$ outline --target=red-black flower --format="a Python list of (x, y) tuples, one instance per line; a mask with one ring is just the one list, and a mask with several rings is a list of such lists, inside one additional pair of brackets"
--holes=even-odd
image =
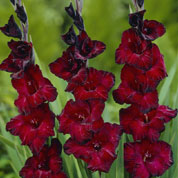
[(167, 77), (167, 74), (163, 58), (162, 54), (160, 52), (158, 47), (154, 44), (153, 43), (152, 53), (153, 51), (152, 62), (152, 66), (151, 68), (147, 70), (143, 70), (133, 67), (134, 66), (125, 65), (122, 70), (121, 77), (122, 80), (127, 80), (128, 77), (137, 81), (140, 85), (144, 91), (148, 91), (155, 90), (160, 81), (166, 77)]
[(22, 59), (27, 60), (31, 59), (32, 55), (32, 43), (30, 43), (23, 41), (17, 41), (11, 40), (8, 44), (9, 48), (12, 50), (11, 54), (13, 55), (15, 59)]
[(74, 53), (74, 46), (70, 47), (69, 47), (65, 53), (64, 51), (62, 57), (58, 58), (56, 61), (52, 62), (49, 66), (52, 73), (61, 78), (65, 80), (70, 81), (72, 77), (76, 75), (81, 68), (86, 66), (86, 61), (81, 60), (77, 59), (75, 59), (73, 55)]
[(20, 172), (20, 176), (24, 178), (67, 178), (66, 174), (63, 172), (62, 171), (62, 159), (58, 156), (60, 156), (62, 150), (62, 146), (58, 140), (56, 139), (52, 139), (52, 142), (50, 147), (49, 147), (46, 145), (45, 145), (38, 155), (33, 155), (32, 157), (28, 158), (26, 162), (24, 167), (22, 168)]
[[(158, 95), (156, 90), (155, 89), (157, 85), (159, 82), (159, 80), (155, 80), (148, 75), (147, 72), (141, 71), (127, 65), (125, 65), (121, 72), (121, 77), (122, 81), (118, 88), (119, 89), (114, 90), (113, 93), (114, 100), (118, 103), (121, 104), (125, 103), (130, 104), (137, 104), (141, 111), (146, 112), (148, 112), (150, 109), (155, 108), (158, 106)], [(155, 73), (158, 74), (158, 73), (159, 72)]]
[(144, 37), (144, 39), (148, 40), (152, 40), (152, 41), (158, 38), (159, 37), (161, 37), (166, 31), (166, 30), (163, 24), (160, 23), (154, 20), (144, 20), (142, 30), (141, 32), (143, 37)]
[(118, 48), (116, 50), (116, 63), (121, 64), (125, 64), (125, 63), (136, 67), (141, 69), (146, 70), (150, 69), (152, 66), (152, 57), (153, 53), (152, 49), (153, 47), (150, 41), (144, 40), (138, 32), (137, 30), (132, 28), (132, 29), (127, 30), (124, 32), (123, 33), (122, 37), (122, 41)]
[(21, 114), (11, 119), (11, 121), (7, 123), (6, 129), (13, 135), (18, 136), (19, 136), (22, 142), (22, 145), (28, 145), (32, 151), (34, 153), (38, 153), (42, 148), (46, 141), (49, 136), (54, 136), (54, 130), (53, 132), (54, 126), (55, 116), (50, 110), (48, 104), (43, 104), (33, 110), (30, 114), (26, 115)]
[(10, 37), (13, 37), (21, 39), (22, 38), (22, 34), (20, 29), (16, 23), (12, 14), (9, 19), (8, 24), (7, 23), (4, 27), (0, 27), (0, 30), (6, 35)]
[(153, 43), (152, 54), (153, 52), (152, 61), (152, 67), (148, 70), (143, 70), (137, 69), (133, 67), (128, 67), (129, 69), (127, 70), (132, 70), (132, 71), (136, 77), (139, 84), (140, 83), (146, 90), (146, 86), (148, 91), (150, 90), (154, 90), (156, 88), (160, 81), (166, 77), (167, 77), (167, 74), (165, 66), (163, 57), (159, 50), (159, 48), (154, 44)]
[(156, 108), (158, 105), (158, 94), (156, 90), (151, 92), (145, 93), (139, 92), (131, 88), (130, 87), (127, 82), (122, 82), (119, 87), (119, 88), (113, 91), (113, 95), (115, 102), (119, 103), (120, 104), (125, 104), (123, 103), (132, 104), (138, 105), (137, 106), (140, 110), (140, 111), (145, 113), (152, 109)]
[(74, 57), (77, 59), (85, 60), (96, 57), (98, 55), (104, 51), (106, 47), (105, 44), (99, 41), (93, 40), (90, 39), (85, 31), (81, 31), (79, 35), (77, 37), (77, 42), (75, 48), (75, 53)]
[(11, 50), (11, 52), (7, 59), (4, 60), (0, 65), (0, 70), (2, 70), (13, 73), (16, 73), (22, 70), (26, 67), (27, 64), (32, 63), (33, 63), (32, 58), (32, 43), (24, 42), (26, 41), (18, 41), (10, 40), (12, 41), (8, 42), (8, 45)]
[[(86, 71), (84, 72), (81, 72), (81, 74), (76, 76), (74, 81), (69, 82), (68, 87), (67, 85), (66, 91), (71, 92), (73, 93), (77, 101), (78, 100), (87, 100), (92, 98), (95, 99), (103, 99), (104, 101), (107, 100), (109, 90), (113, 87), (115, 78), (113, 74), (109, 72), (106, 72), (101, 70), (97, 70), (93, 68), (87, 68)], [(85, 72), (87, 73), (86, 74), (86, 77), (83, 77)], [(79, 82), (76, 82), (77, 81)]]
[(172, 118), (176, 117), (177, 113), (177, 110), (173, 110), (169, 108), (166, 106), (161, 105), (157, 108), (145, 114), (139, 111), (139, 109), (133, 105), (125, 109), (121, 109), (120, 112), (120, 123), (123, 128), (124, 132), (128, 134), (132, 134), (135, 141), (137, 140), (148, 139), (153, 142), (158, 140), (160, 136), (160, 134), (165, 128), (164, 124), (171, 120)]
[(105, 123), (102, 128), (97, 132), (99, 133), (95, 133), (92, 139), (86, 143), (85, 144), (81, 144), (72, 139), (70, 139), (65, 143), (64, 148), (65, 152), (68, 154), (74, 154), (75, 157), (84, 160), (87, 164), (88, 162), (88, 168), (93, 171), (99, 171), (108, 172), (111, 166), (111, 165), (116, 158), (117, 156), (115, 152), (122, 134), (122, 130), (120, 126), (116, 124)]
[(128, 172), (132, 174), (133, 178), (149, 178), (153, 176), (160, 176), (173, 164), (173, 160), (172, 155), (171, 146), (167, 143), (163, 141), (159, 141), (152, 143), (146, 140), (144, 140), (141, 142), (125, 143), (124, 148), (124, 159), (125, 167)]
[(17, 79), (12, 79), (12, 84), (19, 94), (19, 96), (17, 100), (16, 99), (15, 104), (18, 108), (20, 112), (24, 112), (26, 113), (30, 112), (31, 109), (36, 107), (41, 104), (47, 101), (51, 101), (51, 102), (55, 100), (57, 96), (57, 92), (56, 90), (48, 79), (43, 77), (38, 65), (29, 65), (24, 72), (24, 74), (21, 78)]
[(71, 100), (69, 101), (68, 101), (64, 109), (61, 114), (61, 115), (58, 116), (59, 123), (60, 121), (60, 126), (59, 131), (64, 133), (65, 134), (69, 133), (71, 135), (72, 139), (74, 139), (79, 142), (82, 142), (87, 140), (91, 138), (94, 132), (95, 132), (100, 128), (101, 128), (103, 124), (103, 120), (101, 117), (101, 115), (104, 109), (104, 105), (103, 101), (99, 100), (92, 100), (86, 101), (78, 100), (74, 102), (75, 101)]

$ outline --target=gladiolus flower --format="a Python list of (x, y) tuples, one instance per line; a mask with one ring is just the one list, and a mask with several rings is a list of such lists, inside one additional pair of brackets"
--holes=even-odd
[(124, 148), (124, 159), (125, 167), (128, 172), (132, 174), (133, 178), (149, 178), (153, 176), (161, 176), (173, 163), (172, 153), (170, 145), (163, 141), (160, 141), (152, 143), (146, 140), (144, 140), (141, 142), (125, 143)]

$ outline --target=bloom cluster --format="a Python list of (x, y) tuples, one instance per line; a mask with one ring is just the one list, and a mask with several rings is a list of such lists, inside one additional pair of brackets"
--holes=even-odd
[(151, 42), (161, 36), (166, 32), (164, 26), (160, 23), (154, 20), (143, 20), (145, 9), (129, 15), (129, 21), (131, 28), (123, 32), (122, 36), (121, 43), (116, 51), (116, 63), (121, 64), (125, 64), (121, 72), (121, 82), (118, 88), (112, 92), (115, 101), (120, 104), (126, 103), (131, 104), (128, 108), (120, 110), (120, 122), (124, 132), (133, 136), (134, 142), (125, 143), (124, 148), (124, 157), (125, 167), (128, 172), (131, 173), (134, 178), (148, 178), (152, 176), (161, 176), (173, 163), (171, 147), (169, 144), (163, 141), (159, 141), (160, 134), (165, 128), (165, 124), (177, 115), (177, 110), (173, 110), (166, 106), (158, 104), (158, 94), (156, 88), (162, 79), (164, 79), (167, 75), (163, 58), (157, 45)]
[(11, 73), (12, 82), (12, 86), (16, 89), (18, 93), (18, 97), (15, 101), (15, 104), (19, 111), (19, 115), (13, 118), (7, 123), (6, 128), (12, 135), (19, 136), (21, 141), (22, 141), (22, 145), (27, 145), (33, 153), (33, 156), (27, 160), (24, 168), (20, 172), (20, 176), (27, 178), (33, 177), (36, 178), (41, 177), (62, 178), (66, 178), (65, 174), (62, 171), (62, 162), (59, 156), (61, 151), (61, 147), (59, 141), (55, 139), (52, 140), (51, 148), (45, 144), (49, 136), (54, 136), (55, 114), (49, 109), (49, 103), (55, 100), (57, 96), (57, 92), (49, 80), (43, 76), (40, 70), (39, 66), (34, 64), (33, 46), (31, 42), (28, 42), (27, 38), (28, 36), (27, 31), (28, 23), (26, 14), (23, 6), (21, 6), (18, 2), (15, 6), (15, 1), (11, 1), (16, 10), (17, 15), (21, 22), (22, 26), (24, 30), (22, 35), (21, 30), (16, 23), (13, 16), (11, 16), (8, 22), (4, 27), (0, 27), (0, 30), (7, 36), (19, 38), (21, 40), (17, 41), (12, 40), (7, 44), (11, 50), (9, 55), (0, 65), (0, 70), (6, 71)]
[(75, 97), (75, 101), (72, 100), (68, 101), (61, 114), (57, 117), (60, 123), (59, 132), (66, 134), (70, 134), (71, 137), (68, 139), (64, 145), (64, 150), (66, 154), (73, 154), (76, 158), (80, 158), (88, 164), (88, 168), (93, 171), (99, 171), (108, 172), (113, 162), (117, 156), (115, 152), (119, 142), (122, 131), (121, 127), (116, 124), (104, 123), (104, 122), (101, 116), (105, 106), (104, 102), (108, 99), (108, 93), (114, 84), (114, 75), (111, 73), (96, 69), (87, 66), (89, 59), (93, 58), (101, 53), (105, 50), (105, 46), (102, 42), (90, 39), (87, 34), (84, 28), (83, 20), (78, 10), (75, 11), (71, 3), (70, 6), (65, 8), (68, 14), (73, 20), (79, 31), (77, 36), (72, 26), (66, 34), (61, 37), (67, 45), (70, 45), (60, 58), (50, 64), (50, 69), (52, 73), (68, 82), (66, 90), (67, 92), (71, 92)]

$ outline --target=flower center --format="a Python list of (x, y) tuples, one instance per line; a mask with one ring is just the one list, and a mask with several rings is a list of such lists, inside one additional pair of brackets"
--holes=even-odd
[(133, 53), (140, 54), (144, 53), (143, 52), (142, 46), (142, 42), (138, 40), (136, 41), (132, 42), (134, 41), (129, 42), (129, 47)]
[(81, 122), (81, 121), (85, 120), (86, 117), (84, 113), (75, 113), (74, 115), (77, 120)]
[(93, 81), (89, 81), (91, 82), (86, 82), (85, 87), (86, 90), (89, 91), (94, 91), (96, 88), (95, 84), (96, 85)]
[(144, 28), (143, 32), (148, 35), (150, 35), (152, 33), (152, 29), (150, 28)]
[(101, 148), (101, 144), (99, 143), (94, 143), (93, 146), (96, 151), (99, 151)]
[(144, 122), (147, 123), (149, 122), (149, 118), (147, 114), (144, 114), (145, 118)]
[(146, 162), (147, 159), (152, 157), (152, 155), (147, 151), (144, 155), (143, 161)]
[(37, 118), (33, 118), (30, 122), (33, 128), (35, 129), (39, 127), (40, 125), (40, 123)]
[(48, 161), (46, 158), (45, 160), (44, 160), (40, 163), (38, 165), (38, 169), (45, 170), (49, 171), (47, 170), (49, 170)]
[(30, 80), (26, 79), (28, 80), (27, 83), (27, 88), (30, 95), (32, 95), (38, 90), (38, 86), (37, 82), (32, 79), (31, 80), (29, 79)]

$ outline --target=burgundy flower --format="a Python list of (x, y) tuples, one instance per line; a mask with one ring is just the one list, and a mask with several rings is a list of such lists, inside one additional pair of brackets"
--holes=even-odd
[(16, 73), (20, 71), (23, 67), (22, 68), (23, 64), (23, 60), (14, 60), (14, 58), (12, 54), (10, 54), (7, 59), (4, 60), (0, 65), (0, 70), (5, 71), (12, 73)]
[(36, 107), (41, 104), (47, 101), (51, 101), (51, 102), (55, 100), (57, 96), (57, 92), (56, 90), (48, 79), (43, 77), (38, 65), (29, 65), (24, 72), (24, 74), (22, 78), (18, 79), (12, 79), (12, 84), (19, 94), (19, 96), (17, 100), (15, 101), (15, 105), (18, 107), (20, 112), (24, 112), (26, 113), (30, 112), (31, 109)]
[(0, 30), (6, 35), (10, 37), (13, 37), (21, 39), (22, 38), (22, 34), (20, 29), (16, 23), (12, 14), (9, 19), (8, 24), (7, 23), (4, 27), (0, 27)]
[(85, 144), (81, 144), (70, 138), (64, 145), (64, 149), (67, 154), (74, 154), (75, 157), (84, 160), (87, 164), (88, 162), (88, 168), (93, 171), (99, 171), (108, 172), (111, 166), (111, 165), (116, 158), (117, 156), (115, 152), (116, 149), (118, 145), (120, 138), (122, 134), (122, 130), (120, 126), (116, 124), (105, 123), (98, 133), (95, 133), (92, 139), (86, 143)]
[(13, 55), (15, 59), (20, 59), (27, 60), (31, 59), (32, 55), (32, 43), (30, 43), (23, 41), (15, 41), (11, 40), (8, 44), (9, 48), (12, 50), (11, 54)]
[(128, 172), (132, 174), (133, 178), (149, 178), (153, 176), (161, 176), (173, 163), (172, 153), (170, 145), (163, 141), (160, 141), (152, 143), (148, 141), (145, 140), (141, 142), (125, 143), (124, 148), (124, 159), (125, 167)]
[(81, 68), (86, 66), (86, 61), (78, 60), (80, 59), (75, 59), (73, 55), (74, 47), (73, 45), (73, 47), (69, 47), (65, 53), (64, 51), (62, 57), (58, 58), (57, 60), (53, 62), (49, 65), (50, 67), (51, 72), (57, 76), (65, 80), (70, 81), (72, 77), (76, 75)]
[(137, 140), (148, 139), (153, 142), (158, 140), (160, 136), (160, 134), (165, 128), (164, 123), (168, 122), (169, 121), (177, 115), (177, 110), (173, 110), (169, 108), (166, 106), (161, 105), (157, 108), (145, 114), (139, 111), (139, 109), (133, 105), (125, 109), (121, 109), (120, 112), (120, 123), (123, 128), (124, 132), (128, 134), (132, 134), (135, 141)]
[(133, 104), (137, 105), (138, 108), (139, 106), (140, 111), (145, 113), (152, 109), (156, 108), (158, 105), (158, 94), (156, 90), (151, 92), (146, 93), (138, 92), (131, 88), (130, 87), (127, 83), (123, 82), (122, 82), (119, 87), (119, 88), (113, 91), (113, 95), (115, 102), (119, 103), (120, 104), (126, 103), (129, 104)]
[(154, 20), (144, 20), (144, 22), (142, 30), (142, 34), (144, 38), (144, 39), (148, 40), (152, 40), (152, 41), (158, 38), (159, 37), (161, 37), (166, 31), (166, 30), (163, 24), (160, 23)]
[(32, 43), (30, 43), (23, 41), (16, 41), (10, 40), (12, 41), (8, 42), (8, 45), (11, 50), (11, 52), (7, 59), (4, 60), (0, 66), (0, 70), (2, 70), (13, 73), (16, 73), (22, 70), (26, 67), (26, 65), (33, 62), (32, 59)]
[(133, 84), (131, 84), (134, 88), (138, 88), (138, 90), (142, 90), (143, 92), (147, 92), (155, 90), (160, 81), (166, 77), (167, 75), (164, 62), (163, 57), (160, 53), (158, 48), (155, 44), (153, 48), (152, 69), (151, 67), (149, 70), (144, 70), (138, 69), (132, 66), (126, 65), (123, 68), (121, 74), (121, 79), (122, 81), (126, 81)]
[(122, 37), (122, 41), (119, 47), (116, 51), (116, 63), (121, 64), (125, 64), (125, 63), (136, 67), (141, 69), (146, 70), (150, 69), (152, 66), (152, 57), (153, 53), (152, 49), (153, 47), (150, 41), (145, 40), (139, 35), (137, 30), (135, 29), (131, 29), (124, 31)]
[(71, 100), (69, 101), (68, 101), (64, 109), (61, 114), (61, 115), (58, 116), (59, 123), (60, 121), (60, 126), (59, 131), (64, 133), (65, 134), (69, 133), (71, 135), (72, 139), (76, 139), (77, 142), (82, 142), (91, 139), (93, 132), (95, 132), (100, 128), (101, 128), (103, 124), (103, 120), (101, 117), (101, 115), (104, 109), (104, 105), (103, 101), (99, 100), (92, 100), (86, 101), (78, 100), (74, 102), (75, 101)]
[(48, 104), (43, 104), (33, 110), (33, 112), (28, 115), (25, 115), (21, 114), (15, 117), (9, 122), (7, 124), (6, 128), (12, 135), (19, 136), (22, 142), (22, 145), (28, 145), (32, 151), (34, 153), (38, 153), (42, 148), (46, 141), (49, 136), (54, 136), (54, 132), (53, 130), (54, 126), (55, 116), (50, 110)]
[(141, 71), (127, 65), (125, 65), (121, 72), (121, 77), (122, 81), (118, 88), (119, 89), (114, 90), (113, 93), (114, 100), (118, 103), (121, 104), (125, 103), (130, 104), (134, 104), (138, 105), (139, 108), (140, 106), (140, 110), (144, 112), (148, 112), (149, 110), (157, 107), (158, 105), (158, 95), (156, 90), (155, 89), (159, 81), (155, 80), (147, 75), (147, 72)]
[(106, 47), (105, 44), (99, 41), (93, 40), (90, 39), (85, 31), (81, 31), (77, 38), (77, 43), (75, 49), (75, 55), (74, 55), (76, 59), (86, 60), (92, 58), (96, 57), (98, 55), (104, 51)]
[[(93, 68), (89, 68), (85, 70), (87, 74), (85, 80), (83, 76), (84, 75), (82, 72), (82, 74), (75, 77), (75, 82), (71, 81), (68, 85), (66, 89), (66, 91), (71, 92), (73, 93), (77, 101), (78, 100), (87, 100), (92, 98), (95, 99), (100, 99), (107, 100), (109, 91), (112, 87), (114, 84), (115, 76), (111, 73), (100, 70), (97, 70)], [(77, 83), (76, 81), (81, 81)]]
[(26, 162), (24, 167), (22, 168), (20, 172), (20, 176), (24, 178), (67, 178), (66, 174), (62, 172), (62, 159), (58, 156), (61, 154), (62, 148), (62, 147), (60, 143), (57, 139), (52, 139), (52, 142), (50, 147), (49, 148), (46, 144), (43, 148), (38, 155), (33, 155), (32, 157), (28, 158)]
[[(143, 86), (144, 84), (146, 88), (146, 85), (149, 89), (146, 90), (154, 90), (156, 88), (160, 81), (166, 77), (167, 77), (167, 74), (165, 66), (163, 57), (159, 50), (159, 48), (154, 44), (153, 43), (152, 54), (153, 52), (152, 61), (152, 66), (149, 70), (145, 71), (137, 69), (134, 69), (134, 71), (132, 66), (132, 68), (133, 72), (137, 75), (138, 84), (139, 83)], [(131, 70), (131, 66), (130, 69), (128, 70)]]

